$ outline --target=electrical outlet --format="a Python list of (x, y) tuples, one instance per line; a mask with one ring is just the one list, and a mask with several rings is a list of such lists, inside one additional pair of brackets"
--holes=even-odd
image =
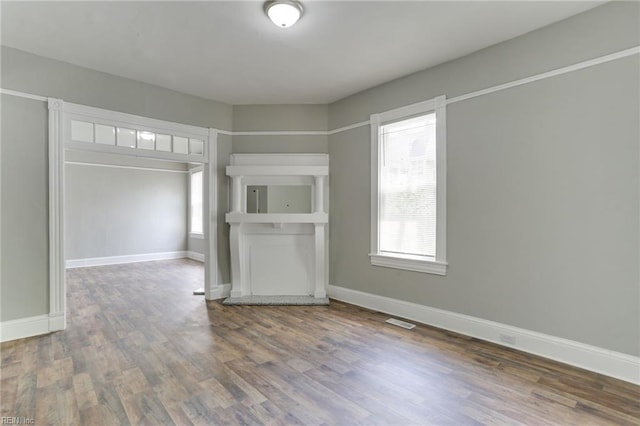
[(504, 343), (511, 345), (515, 345), (516, 343), (516, 337), (512, 335), (502, 334), (499, 335), (499, 340)]

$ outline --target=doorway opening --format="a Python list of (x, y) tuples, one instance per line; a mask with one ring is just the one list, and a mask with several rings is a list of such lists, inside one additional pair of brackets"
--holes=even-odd
[[(65, 229), (69, 221), (65, 207), (66, 174), (74, 174), (66, 169), (72, 164), (77, 169), (88, 168), (87, 162), (93, 163), (90, 168), (102, 170), (126, 169), (128, 173), (148, 174), (154, 169), (155, 176), (145, 180), (167, 180), (158, 176), (180, 174), (187, 187), (191, 168), (199, 169), (201, 178), (200, 191), (201, 223), (199, 227), (200, 249), (189, 250), (190, 234), (182, 250), (154, 252), (146, 253), (123, 254), (122, 256), (135, 256), (119, 260), (153, 260), (153, 256), (164, 252), (166, 256), (187, 257), (192, 253), (204, 263), (203, 289), (206, 300), (222, 297), (223, 287), (218, 284), (218, 273), (216, 241), (217, 229), (216, 152), (217, 130), (158, 120), (49, 99), (50, 263), (50, 319), (50, 329), (55, 330), (64, 329), (66, 324), (66, 287), (65, 283), (66, 261), (74, 251), (81, 252), (82, 246), (67, 245)], [(116, 229), (127, 229), (127, 220), (136, 217), (138, 228), (144, 228), (145, 220), (162, 229), (165, 214), (154, 214), (147, 209), (128, 212), (125, 206), (119, 217), (103, 217), (104, 222)], [(125, 179), (116, 185), (109, 184), (111, 193), (126, 194), (133, 184)], [(102, 257), (118, 257), (108, 254), (111, 246), (121, 244), (103, 233)], [(128, 239), (146, 250), (155, 243), (147, 237)], [(147, 202), (131, 196), (129, 201), (138, 206)], [(118, 164), (104, 164), (107, 157), (118, 158)], [(93, 214), (100, 217), (101, 209), (93, 209)], [(190, 226), (191, 216), (188, 212), (188, 221), (182, 225)], [(110, 180), (103, 175), (102, 183)], [(92, 217), (85, 217), (84, 221), (91, 221)], [(122, 173), (111, 174), (122, 178)], [(135, 216), (141, 212), (142, 219)], [(91, 191), (91, 186), (84, 191)]]

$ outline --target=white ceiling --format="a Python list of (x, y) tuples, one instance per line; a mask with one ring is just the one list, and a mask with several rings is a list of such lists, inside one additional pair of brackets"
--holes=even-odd
[(89, 68), (232, 104), (329, 103), (390, 80), (439, 64), (563, 19), (605, 2), (562, 1), (313, 1), (303, 1), (305, 12), (301, 20), (292, 28), (280, 30), (267, 19), (262, 9), (262, 2), (247, 1), (155, 2), (1, 2), (1, 41), (4, 45)]

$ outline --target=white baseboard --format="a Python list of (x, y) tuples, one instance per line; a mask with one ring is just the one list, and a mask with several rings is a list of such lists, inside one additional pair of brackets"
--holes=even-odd
[(0, 322), (0, 342), (4, 342), (48, 333), (52, 331), (60, 330), (60, 318), (62, 318), (62, 323), (64, 326), (64, 315), (54, 315), (44, 314), (25, 318)]
[(229, 297), (231, 289), (231, 284), (221, 284), (212, 288), (210, 294), (207, 298), (209, 300), (214, 300)]
[[(640, 385), (640, 357), (633, 356), (574, 341), (503, 324), (457, 313), (341, 287), (329, 285), (329, 297), (359, 306), (415, 321), (516, 349)], [(506, 343), (502, 339), (513, 339), (513, 344)]]
[(204, 254), (193, 251), (187, 251), (186, 257), (193, 260), (201, 262), (204, 262)]
[(173, 259), (184, 258), (188, 257), (188, 251), (176, 251), (172, 252), (164, 252), (143, 254), (105, 257), (66, 260), (66, 269), (96, 266), (100, 266), (131, 263), (138, 262)]

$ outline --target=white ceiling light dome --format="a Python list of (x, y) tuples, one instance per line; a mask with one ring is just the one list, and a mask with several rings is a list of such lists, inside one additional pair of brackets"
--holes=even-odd
[(302, 14), (303, 10), (302, 6), (298, 1), (292, 0), (272, 0), (265, 2), (264, 7), (265, 12), (272, 22), (280, 28), (287, 28), (293, 26), (298, 21)]

